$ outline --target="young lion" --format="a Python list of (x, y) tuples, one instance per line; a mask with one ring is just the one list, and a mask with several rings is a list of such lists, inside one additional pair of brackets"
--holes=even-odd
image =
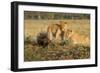
[(49, 25), (47, 29), (48, 37), (50, 41), (54, 40), (59, 41), (60, 39), (60, 41), (65, 39), (65, 35), (67, 24), (67, 22), (61, 21), (57, 24), (53, 24)]
[(81, 35), (69, 29), (68, 29), (66, 33), (67, 38), (73, 41), (71, 42), (74, 44), (80, 44), (85, 46), (89, 46), (90, 45), (90, 41), (89, 37), (85, 36), (86, 35)]

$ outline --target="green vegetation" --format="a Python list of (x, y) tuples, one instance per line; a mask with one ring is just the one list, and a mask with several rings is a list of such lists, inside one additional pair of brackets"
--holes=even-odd
[(55, 20), (60, 19), (64, 19), (62, 20), (67, 19), (90, 19), (90, 15), (88, 14), (86, 14), (82, 13), (84, 14), (80, 13), (82, 14), (78, 13), (62, 13), (58, 12), (60, 13), (54, 12), (45, 12), (31, 11), (26, 11), (24, 12), (25, 16), (25, 19), (31, 19), (42, 20), (40, 19), (45, 20), (52, 20), (53, 18), (53, 20), (57, 19)]
[[(33, 44), (35, 43), (28, 40), (30, 39), (25, 39), (25, 44), (24, 57), (24, 61), (41, 61), (56, 60), (66, 60), (81, 59), (85, 59), (90, 58), (90, 47), (86, 46), (79, 45), (75, 45), (71, 44), (71, 42), (69, 40), (65, 41), (63, 45), (59, 43), (52, 42), (48, 44), (48, 45), (44, 47), (45, 46), (39, 45), (38, 41), (34, 46)], [(46, 41), (45, 39), (44, 41)]]

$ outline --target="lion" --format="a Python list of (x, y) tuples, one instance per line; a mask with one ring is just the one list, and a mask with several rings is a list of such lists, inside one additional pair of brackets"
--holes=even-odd
[(80, 34), (73, 31), (69, 29), (67, 29), (66, 34), (67, 39), (70, 39), (74, 45), (76, 44), (85, 46), (89, 46), (90, 44), (90, 38), (85, 35), (80, 35)]
[(59, 41), (60, 39), (60, 41), (65, 39), (65, 35), (67, 24), (68, 23), (64, 21), (60, 21), (60, 22), (56, 24), (52, 24), (48, 26), (47, 31), (49, 40), (52, 41), (54, 40)]

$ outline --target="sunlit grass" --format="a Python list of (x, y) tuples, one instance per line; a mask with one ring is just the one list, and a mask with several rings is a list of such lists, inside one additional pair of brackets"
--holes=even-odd
[[(40, 61), (55, 60), (66, 60), (81, 59), (85, 59), (90, 58), (90, 46), (77, 45), (73, 45), (73, 42), (72, 41), (68, 39), (68, 40), (61, 41), (61, 43), (57, 43), (53, 41), (54, 42), (49, 43), (48, 46), (46, 46), (44, 47), (38, 44), (36, 38), (37, 40), (37, 34), (39, 34), (41, 32), (46, 32), (47, 30), (47, 26), (50, 24), (57, 23), (60, 21), (58, 20), (26, 20), (24, 21), (25, 25), (25, 29), (24, 34), (25, 32), (24, 36), (25, 34), (24, 44), (25, 42), (24, 51), (24, 61)], [(64, 20), (62, 21), (67, 21), (68, 23), (68, 28), (71, 29), (77, 33), (79, 33), (81, 35), (86, 35), (88, 38), (90, 35), (90, 24), (89, 20)]]

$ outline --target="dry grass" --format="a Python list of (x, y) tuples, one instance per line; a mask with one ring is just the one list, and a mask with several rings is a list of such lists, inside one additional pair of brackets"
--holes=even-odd
[[(37, 61), (52, 60), (66, 60), (64, 59), (68, 60), (71, 59), (69, 60), (74, 59), (85, 59), (90, 57), (90, 46), (74, 45), (71, 44), (71, 41), (65, 41), (65, 45), (61, 46), (63, 45), (55, 43), (50, 43), (48, 46), (43, 48), (43, 47), (38, 45), (36, 41), (35, 43), (33, 39), (36, 39), (38, 33), (41, 32), (46, 32), (47, 26), (50, 24), (57, 23), (60, 21), (58, 20), (25, 20), (25, 43), (24, 50), (25, 48), (24, 53), (25, 51), (24, 56), (24, 60), (27, 61)], [(68, 23), (68, 28), (71, 29), (76, 32), (80, 34), (81, 35), (86, 35), (88, 38), (90, 35), (90, 21), (88, 20), (64, 20), (62, 21), (67, 21)]]
[[(47, 27), (49, 24), (57, 23), (60, 21), (58, 20), (25, 20), (24, 24), (25, 22), (25, 36), (30, 36), (35, 37), (36, 36), (38, 32), (45, 31), (46, 31)], [(79, 33), (85, 35), (89, 36), (90, 34), (90, 25), (88, 24), (90, 24), (89, 20), (64, 20), (62, 21), (67, 21), (68, 23), (68, 28), (74, 30), (74, 31)]]

